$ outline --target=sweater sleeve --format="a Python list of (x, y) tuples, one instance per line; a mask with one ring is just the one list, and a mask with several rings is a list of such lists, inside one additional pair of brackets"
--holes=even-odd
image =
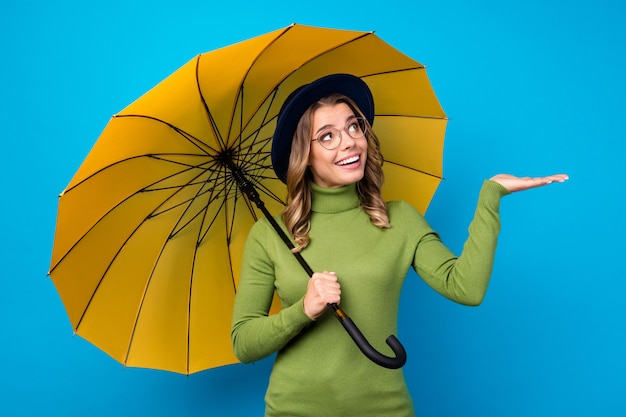
[[(231, 330), (231, 339), (234, 352), (238, 359), (245, 363), (256, 361), (268, 356), (282, 348), (305, 327), (313, 321), (303, 311), (303, 299), (289, 306), (284, 306), (278, 314), (268, 315), (271, 305), (275, 288), (274, 284), (275, 280), (273, 263), (267, 251), (268, 246), (267, 242), (268, 236), (269, 222), (264, 219), (255, 224), (248, 237), (244, 254), (240, 279), (234, 305)], [(271, 230), (272, 236), (277, 234)]]
[(483, 301), (491, 275), (500, 227), (499, 207), (501, 197), (510, 193), (503, 186), (496, 182), (487, 179), (481, 188), (474, 217), (469, 227), (469, 235), (464, 245), (461, 255), (457, 257), (446, 247), (442, 243), (438, 235), (432, 231), (423, 235), (417, 245), (413, 264), (416, 271), (431, 287), (444, 296), (456, 302), (466, 305), (478, 305)]

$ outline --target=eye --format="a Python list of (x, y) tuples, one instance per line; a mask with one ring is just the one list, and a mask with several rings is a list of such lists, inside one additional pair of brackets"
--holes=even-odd
[(335, 137), (335, 133), (331, 130), (328, 130), (321, 133), (318, 137), (318, 141), (322, 142), (323, 143), (332, 143)]
[(360, 129), (360, 128), (357, 122), (351, 122), (348, 126), (347, 131), (351, 134), (359, 133)]
[(364, 128), (363, 126), (363, 122), (360, 118), (356, 118), (352, 120), (351, 120), (346, 127), (346, 132), (353, 137), (360, 137), (363, 133)]

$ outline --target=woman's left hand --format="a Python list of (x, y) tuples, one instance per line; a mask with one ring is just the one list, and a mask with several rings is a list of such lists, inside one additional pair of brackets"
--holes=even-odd
[(518, 177), (507, 174), (498, 174), (491, 178), (491, 180), (499, 183), (503, 186), (510, 192), (515, 192), (543, 186), (556, 182), (562, 183), (570, 178), (565, 174), (558, 174), (542, 177)]

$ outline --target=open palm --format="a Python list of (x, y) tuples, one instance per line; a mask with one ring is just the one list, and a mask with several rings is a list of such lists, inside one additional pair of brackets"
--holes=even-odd
[(543, 186), (556, 182), (564, 182), (570, 178), (565, 174), (557, 174), (541, 177), (518, 177), (507, 174), (498, 174), (491, 178), (491, 180), (498, 182), (510, 192), (515, 192)]

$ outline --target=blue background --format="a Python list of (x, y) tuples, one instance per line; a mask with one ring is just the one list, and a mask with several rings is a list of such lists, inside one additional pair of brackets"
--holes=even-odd
[(625, 229), (620, 196), (625, 175), (623, 113), (626, 18), (623, 3), (613, 0), (577, 1), (481, 1), (297, 2), (126, 1), (26, 1), (0, 4), (1, 102), (0, 121), (3, 150), (2, 175), (2, 230), (0, 312), (2, 327), (0, 394), (0, 416), (62, 415), (67, 416), (201, 416), (260, 416), (272, 358), (252, 365), (233, 365), (186, 376), (164, 372), (125, 368), (79, 337), (75, 336), (48, 273), (58, 198), (110, 117), (195, 55), (298, 22), (302, 24), (371, 31), (427, 66), (429, 76), (449, 118), (443, 170), (445, 177), (426, 216), (452, 249), (460, 251), (482, 180), (494, 174), (541, 175), (566, 171), (571, 181), (506, 197), (502, 205), (503, 226), (492, 283), (483, 306), (476, 308), (461, 307), (442, 299), (411, 274), (402, 297), (400, 337), (410, 355), (404, 370), (420, 416), (626, 416), (626, 285), (622, 269)]

